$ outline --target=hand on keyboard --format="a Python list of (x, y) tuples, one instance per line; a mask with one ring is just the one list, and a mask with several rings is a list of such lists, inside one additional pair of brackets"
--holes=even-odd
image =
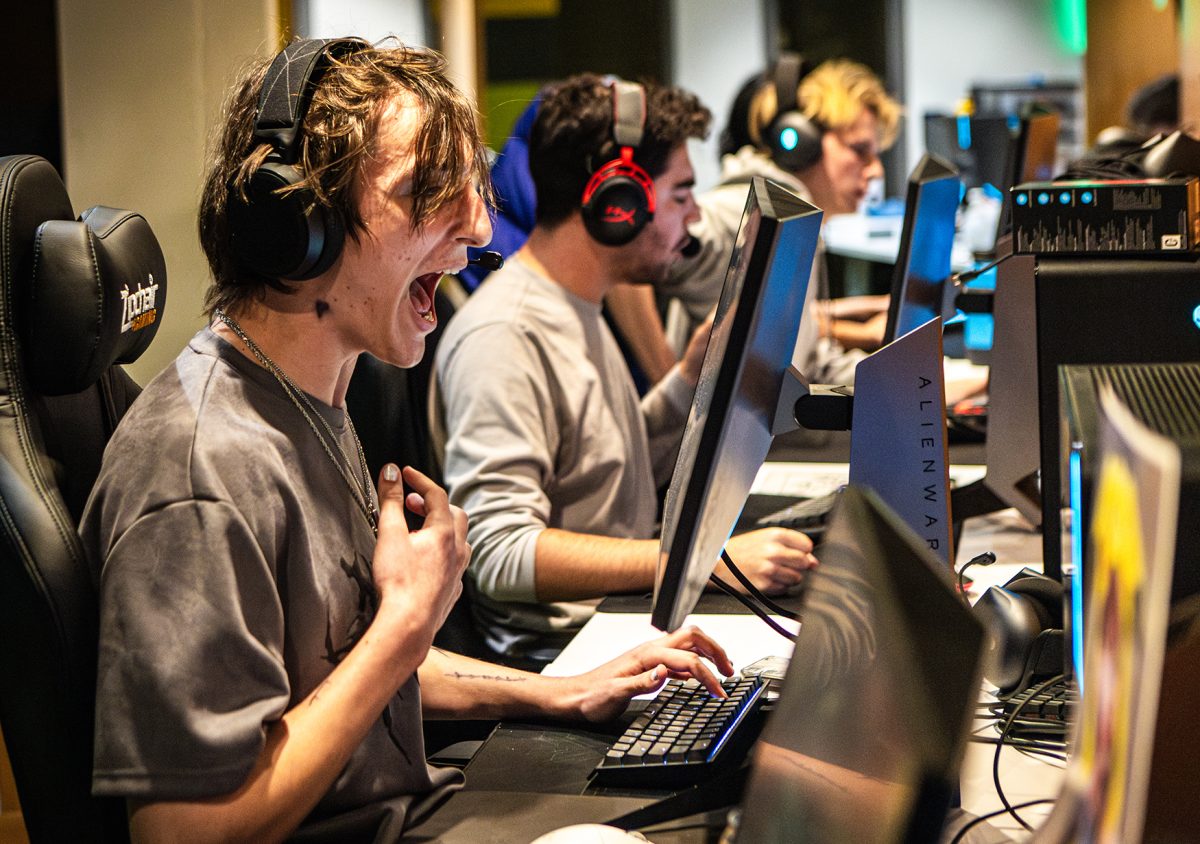
[(654, 788), (675, 788), (700, 779), (722, 765), (740, 763), (760, 725), (755, 718), (767, 687), (757, 679), (736, 678), (724, 681), (725, 698), (716, 698), (706, 689), (693, 682), (670, 681), (611, 747), (593, 773), (594, 782), (601, 785), (635, 785)]
[(655, 691), (669, 678), (685, 680), (694, 678), (709, 694), (720, 696), (725, 694), (720, 681), (705, 664), (703, 659), (709, 660), (722, 675), (734, 674), (734, 668), (722, 647), (696, 627), (689, 626), (638, 646), (591, 672), (562, 680), (567, 687), (562, 697), (569, 710), (563, 714), (597, 722), (610, 721), (622, 713), (633, 697)]

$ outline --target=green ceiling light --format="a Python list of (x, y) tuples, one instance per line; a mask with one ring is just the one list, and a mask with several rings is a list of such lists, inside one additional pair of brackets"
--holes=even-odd
[[(1054, 0), (1053, 13), (1055, 28), (1059, 41), (1068, 52), (1075, 55), (1082, 55), (1086, 52), (1087, 44), (1086, 15), (1086, 0)], [(1157, 4), (1161, 0), (1153, 0)]]
[(1169, 4), (1169, 0), (1153, 0), (1153, 5), (1156, 11), (1162, 11), (1166, 10)]

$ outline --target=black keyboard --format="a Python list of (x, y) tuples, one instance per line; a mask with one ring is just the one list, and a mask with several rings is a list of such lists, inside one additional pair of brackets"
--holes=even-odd
[(1016, 709), (1020, 707), (1009, 729), (1011, 735), (1064, 737), (1073, 719), (1078, 700), (1078, 696), (1073, 684), (1064, 681), (1031, 695), (1027, 692), (1020, 692), (997, 706), (998, 728), (1003, 726)]
[(838, 499), (840, 491), (836, 491), (826, 495), (802, 500), (759, 518), (755, 523), (755, 528), (776, 527), (784, 527), (802, 531), (816, 532), (822, 530), (829, 513)]
[(729, 696), (725, 699), (715, 698), (695, 681), (670, 680), (611, 747), (591, 775), (595, 785), (615, 785), (670, 789), (692, 784), (729, 765), (739, 763), (753, 742), (761, 725), (759, 714), (769, 683), (755, 679), (734, 678), (721, 683)]

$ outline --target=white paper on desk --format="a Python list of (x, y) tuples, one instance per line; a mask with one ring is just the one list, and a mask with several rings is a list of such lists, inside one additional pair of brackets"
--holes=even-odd
[[(553, 662), (546, 666), (542, 673), (549, 676), (567, 676), (589, 671), (642, 643), (661, 637), (663, 633), (651, 625), (649, 613), (617, 613), (597, 612)], [(772, 656), (790, 657), (793, 647), (792, 643), (773, 631), (754, 615), (727, 614), (688, 615), (684, 624), (695, 624), (724, 648), (735, 668), (739, 669), (763, 657)], [(797, 622), (773, 616), (774, 620), (794, 634), (799, 628)]]
[[(836, 463), (769, 461), (762, 465), (751, 488), (751, 494), (764, 494), (797, 497), (818, 497), (834, 491), (848, 481), (849, 463)], [(964, 486), (981, 478), (986, 474), (986, 466), (972, 464), (952, 464), (949, 471), (952, 483), (956, 486)]]
[(795, 497), (818, 497), (832, 492), (847, 482), (849, 474), (849, 463), (794, 462), (770, 461), (762, 465), (751, 488), (751, 494), (777, 495)]

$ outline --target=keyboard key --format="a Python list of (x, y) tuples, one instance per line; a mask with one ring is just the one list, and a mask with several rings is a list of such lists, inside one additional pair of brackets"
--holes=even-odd
[[(656, 699), (637, 716), (624, 733), (610, 748), (593, 773), (598, 784), (633, 784), (668, 788), (696, 782), (721, 759), (739, 761), (761, 723), (746, 715), (756, 713), (764, 697), (764, 689), (756, 679), (727, 680), (723, 686), (729, 698), (715, 698), (695, 681), (669, 681)], [(734, 741), (744, 722), (752, 732), (745, 741)], [(726, 751), (736, 745), (736, 751)]]

